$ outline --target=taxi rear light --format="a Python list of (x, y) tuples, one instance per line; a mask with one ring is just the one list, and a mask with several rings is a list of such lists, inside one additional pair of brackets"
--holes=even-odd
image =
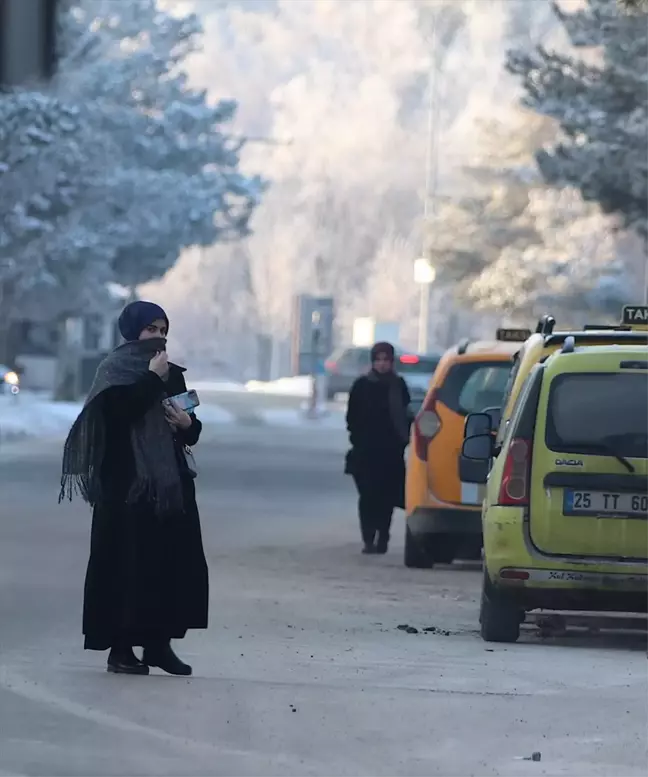
[(500, 578), (510, 580), (519, 580), (524, 581), (529, 580), (530, 575), (528, 571), (523, 570), (509, 569), (505, 569), (500, 572)]
[(428, 447), (433, 438), (437, 435), (441, 427), (441, 420), (435, 410), (436, 398), (435, 392), (433, 389), (428, 395), (425, 400), (422, 408), (416, 417), (414, 424), (414, 438), (416, 455), (423, 461), (427, 461), (428, 457)]
[(498, 504), (504, 506), (527, 506), (529, 502), (529, 476), (531, 452), (531, 441), (523, 438), (514, 438), (510, 444), (504, 465), (503, 475), (499, 493)]

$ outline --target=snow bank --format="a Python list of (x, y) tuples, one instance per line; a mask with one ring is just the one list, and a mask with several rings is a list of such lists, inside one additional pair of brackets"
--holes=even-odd
[(54, 402), (48, 399), (23, 392), (17, 397), (7, 396), (0, 396), (0, 443), (9, 440), (30, 437), (62, 437), (66, 435), (82, 408), (82, 403), (74, 403)]
[(312, 391), (312, 378), (309, 376), (296, 376), (294, 377), (288, 377), (269, 382), (251, 381), (245, 384), (245, 388), (251, 392), (286, 395), (305, 398), (310, 396)]

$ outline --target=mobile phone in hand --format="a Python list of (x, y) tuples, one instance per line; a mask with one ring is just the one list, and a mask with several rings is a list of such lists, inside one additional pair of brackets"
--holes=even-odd
[(188, 390), (188, 391), (163, 400), (164, 404), (170, 404), (171, 400), (175, 405), (175, 406), (186, 412), (191, 413), (194, 409), (200, 405), (200, 401), (195, 390)]

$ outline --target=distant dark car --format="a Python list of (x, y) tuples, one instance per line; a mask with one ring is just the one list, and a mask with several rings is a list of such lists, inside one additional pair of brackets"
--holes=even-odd
[[(327, 386), (327, 394), (329, 399), (333, 399), (337, 394), (349, 392), (353, 383), (359, 376), (368, 372), (371, 366), (370, 347), (342, 347), (334, 352), (325, 364), (328, 381)], [(418, 411), (426, 395), (429, 382), (436, 368), (441, 355), (431, 354), (424, 356), (405, 352), (400, 349), (396, 349), (396, 370), (407, 382), (412, 400), (411, 409), (414, 414)]]
[(407, 383), (411, 397), (410, 410), (413, 416), (417, 414), (423, 403), (427, 394), (430, 381), (435, 371), (441, 355), (430, 354), (423, 356), (403, 353), (397, 357), (398, 363), (396, 369)]

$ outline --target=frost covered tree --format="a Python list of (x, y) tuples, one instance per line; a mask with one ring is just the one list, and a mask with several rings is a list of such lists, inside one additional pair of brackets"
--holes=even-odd
[(613, 219), (601, 213), (598, 204), (584, 202), (578, 190), (555, 191), (545, 183), (535, 167), (534, 154), (538, 147), (555, 139), (556, 129), (551, 120), (523, 110), (515, 119), (510, 116), (484, 126), (472, 158), (464, 168), (472, 194), (443, 202), (430, 226), (427, 252), (436, 266), (441, 279), (453, 281), (456, 295), (478, 309), (496, 312), (508, 319), (523, 323), (547, 310), (574, 323), (597, 316), (617, 316), (622, 301), (630, 298), (630, 266), (618, 257)]
[(242, 175), (239, 170), (241, 139), (232, 137), (227, 130), (237, 108), (233, 100), (210, 101), (204, 91), (191, 87), (184, 71), (185, 59), (201, 47), (201, 26), (194, 15), (174, 16), (161, 10), (153, 0), (80, 0), (65, 5), (62, 61), (55, 89), (51, 94), (19, 93), (4, 95), (0, 101), (0, 177), (5, 217), (0, 233), (0, 283), (3, 311), (15, 317), (33, 295), (57, 296), (59, 317), (77, 314), (100, 296), (108, 280), (132, 286), (165, 274), (185, 247), (238, 239), (248, 233), (248, 221), (263, 188), (259, 178)]
[(641, 13), (642, 12), (648, 12), (648, 0), (618, 0), (619, 5), (623, 11), (629, 14)]
[(574, 189), (555, 190), (538, 187), (530, 192), (529, 204), (523, 217), (534, 226), (541, 239), (524, 247), (514, 246), (505, 247), (494, 262), (480, 273), (470, 284), (467, 292), (479, 308), (499, 310), (508, 320), (527, 325), (548, 310), (566, 325), (580, 325), (602, 317), (615, 321), (623, 304), (632, 298), (630, 281), (624, 265), (616, 256), (615, 239), (610, 217), (603, 218), (597, 205), (583, 202), (579, 191)]
[[(265, 331), (287, 338), (289, 302), (294, 291), (334, 294), (341, 324), (340, 339), (350, 338), (350, 320), (385, 290), (384, 309), (402, 310), (404, 331), (415, 333), (418, 314), (411, 256), (420, 252), (428, 117), (426, 96), (432, 59), (443, 61), (443, 110), (439, 130), (442, 161), (441, 187), (456, 190), (459, 186), (457, 169), (474, 144), (479, 119), (505, 110), (516, 98), (516, 80), (502, 73), (503, 51), (522, 31), (536, 30), (538, 21), (552, 14), (517, 0), (400, 0), (396, 2), (381, 0), (244, 2), (237, 3), (193, 2), (194, 9), (202, 11), (210, 47), (209, 57), (198, 55), (192, 59), (192, 74), (202, 85), (225, 84), (230, 92), (247, 95), (237, 121), (245, 134), (274, 141), (267, 144), (251, 144), (244, 150), (244, 163), (263, 172), (273, 183), (254, 219), (254, 234), (247, 243), (253, 302), (258, 305), (258, 321)], [(403, 305), (393, 298), (399, 261), (401, 265), (400, 299), (414, 297), (415, 305)]]
[(263, 188), (259, 179), (245, 177), (238, 171), (241, 141), (225, 134), (238, 106), (231, 99), (210, 103), (205, 92), (191, 87), (184, 69), (187, 57), (201, 48), (202, 26), (194, 14), (175, 16), (162, 10), (155, 0), (87, 0), (70, 10), (69, 53), (62, 69), (66, 92), (71, 94), (100, 139), (106, 137), (115, 149), (117, 162), (108, 172), (105, 183), (106, 196), (98, 206), (105, 213), (106, 223), (120, 223), (122, 235), (112, 235), (115, 252), (113, 270), (119, 282), (130, 287), (166, 273), (184, 247), (234, 239), (247, 234), (249, 218)]
[[(510, 72), (522, 78), (526, 94), (524, 101), (527, 106), (558, 121), (563, 134), (552, 147), (538, 151), (538, 164), (546, 180), (551, 184), (576, 186), (586, 199), (599, 203), (604, 211), (617, 215), (624, 226), (637, 230), (644, 238), (648, 240), (648, 26), (646, 16), (625, 13), (618, 0), (587, 0), (586, 7), (567, 13), (554, 3), (554, 12), (568, 34), (576, 52), (563, 54), (539, 46), (532, 50), (514, 50), (509, 53), (507, 65)], [(640, 3), (628, 3), (634, 7), (640, 12)]]
[(53, 284), (58, 268), (58, 261), (67, 259), (45, 249), (48, 242), (61, 239), (61, 234), (56, 228), (57, 223), (68, 216), (82, 199), (92, 166), (92, 149), (89, 131), (77, 107), (54, 96), (30, 92), (6, 93), (0, 100), (0, 205), (3, 215), (0, 229), (0, 361), (11, 361), (13, 356), (8, 339), (11, 320), (20, 314), (21, 300), (38, 283)]

